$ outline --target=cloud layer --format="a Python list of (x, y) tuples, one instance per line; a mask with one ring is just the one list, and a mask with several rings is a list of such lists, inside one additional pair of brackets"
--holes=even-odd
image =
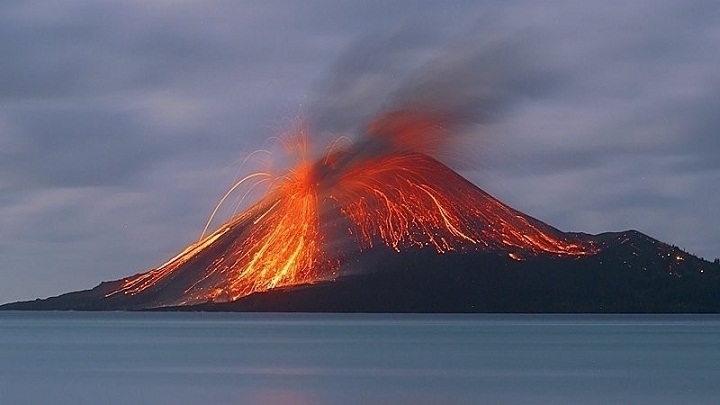
[(720, 222), (713, 207), (720, 206), (720, 101), (719, 6), (714, 2), (633, 1), (612, 3), (584, 2), (330, 2), (103, 2), (72, 0), (63, 2), (15, 1), (0, 3), (0, 185), (0, 302), (41, 297), (84, 288), (157, 266), (198, 236), (212, 207), (238, 173), (242, 158), (288, 126), (287, 120), (305, 115), (322, 138), (360, 131), (377, 112), (404, 105), (441, 105), (468, 116), (471, 142), (455, 165), (471, 180), (506, 203), (565, 230), (596, 232), (634, 228), (710, 259), (720, 256)]

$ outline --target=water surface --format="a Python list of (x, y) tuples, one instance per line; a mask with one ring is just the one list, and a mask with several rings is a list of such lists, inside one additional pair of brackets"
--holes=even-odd
[(717, 404), (720, 395), (720, 316), (678, 315), (451, 315), (140, 313), (0, 312), (0, 404), (473, 404)]

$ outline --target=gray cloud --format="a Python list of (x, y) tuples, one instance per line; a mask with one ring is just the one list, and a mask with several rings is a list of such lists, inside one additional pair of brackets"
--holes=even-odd
[(466, 164), (453, 164), (473, 181), (511, 205), (563, 229), (593, 232), (634, 228), (707, 257), (719, 257), (720, 223), (713, 208), (720, 205), (719, 129), (720, 55), (717, 51), (719, 5), (714, 2), (632, 1), (609, 4), (594, 2), (386, 2), (126, 2), (66, 1), (8, 1), (0, 3), (0, 208), (0, 302), (38, 297), (84, 288), (158, 265), (198, 235), (212, 206), (241, 169), (237, 162), (287, 126), (286, 119), (306, 114), (327, 139), (341, 132), (358, 132), (377, 112), (405, 106), (444, 108), (462, 113), (473, 124), (470, 143), (462, 146)]
[(500, 119), (502, 114), (524, 99), (547, 95), (560, 81), (559, 73), (539, 64), (534, 37), (530, 33), (494, 32), (490, 28), (473, 26), (449, 38), (414, 27), (406, 27), (385, 37), (375, 36), (362, 38), (350, 45), (333, 66), (331, 73), (323, 81), (314, 102), (314, 122), (322, 131), (341, 132), (357, 130), (384, 111), (403, 110), (437, 111), (451, 113), (464, 121), (480, 123), (491, 123)]
[(150, 162), (159, 155), (160, 147), (146, 129), (122, 112), (92, 108), (80, 109), (36, 109), (14, 112), (9, 120), (13, 127), (22, 129), (22, 145), (10, 153), (0, 153), (0, 169), (20, 187), (56, 187), (106, 185), (122, 184), (130, 177), (146, 171)]

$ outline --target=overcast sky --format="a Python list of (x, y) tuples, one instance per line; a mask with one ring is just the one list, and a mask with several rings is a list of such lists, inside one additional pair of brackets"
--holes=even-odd
[(594, 233), (635, 229), (709, 259), (720, 257), (720, 2), (713, 1), (378, 1), (139, 1), (0, 1), (0, 302), (31, 299), (82, 289), (158, 266), (198, 237), (216, 202), (242, 170), (242, 159), (303, 116), (323, 140), (339, 133), (356, 134), (378, 110), (410, 103), (435, 104), (467, 113), (470, 120), (461, 157), (447, 162), (476, 184), (509, 205), (563, 230)]

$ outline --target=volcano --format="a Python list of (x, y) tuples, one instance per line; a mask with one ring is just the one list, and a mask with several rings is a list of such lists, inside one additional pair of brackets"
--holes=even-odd
[(634, 231), (596, 235), (563, 232), (500, 202), (427, 153), (427, 136), (443, 129), (406, 115), (381, 122), (363, 140), (343, 149), (331, 151), (315, 161), (303, 157), (294, 167), (276, 178), (259, 172), (243, 179), (259, 178), (272, 184), (260, 200), (158, 268), (82, 291), (41, 300), (7, 304), (2, 309), (287, 311), (362, 312), (720, 312), (720, 265), (705, 261)]

